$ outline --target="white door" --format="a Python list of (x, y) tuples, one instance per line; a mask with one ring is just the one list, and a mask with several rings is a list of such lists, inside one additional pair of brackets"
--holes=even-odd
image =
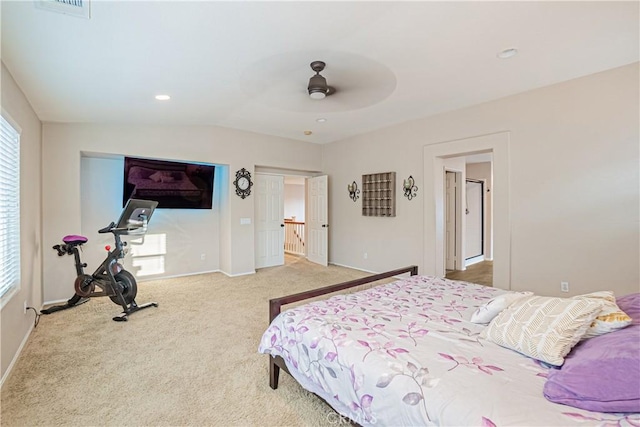
[(307, 182), (307, 192), (308, 208), (306, 212), (308, 230), (307, 231), (307, 257), (309, 261), (326, 266), (328, 266), (328, 178), (325, 174), (324, 176), (309, 178)]
[(255, 185), (254, 189), (256, 200), (256, 217), (255, 231), (256, 235), (255, 268), (261, 268), (280, 265), (284, 265), (284, 177), (257, 173), (255, 177)]
[(446, 189), (445, 194), (445, 212), (445, 268), (448, 270), (456, 270), (456, 219), (457, 215), (456, 208), (457, 190), (456, 181), (457, 173), (448, 171), (447, 170), (445, 180)]

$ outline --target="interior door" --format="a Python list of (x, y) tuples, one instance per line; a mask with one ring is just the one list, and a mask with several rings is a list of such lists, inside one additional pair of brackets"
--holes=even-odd
[(261, 268), (280, 265), (284, 265), (284, 176), (270, 175), (256, 173), (255, 179), (256, 215), (255, 234), (256, 232), (255, 268)]
[(483, 223), (484, 219), (483, 210), (483, 181), (466, 179), (466, 212), (465, 247), (465, 259), (475, 258), (483, 255)]
[(309, 261), (326, 266), (328, 265), (328, 177), (325, 175), (307, 179), (307, 192), (308, 208), (306, 212), (307, 220), (307, 243), (308, 241), (307, 257)]
[(456, 270), (456, 205), (457, 193), (456, 178), (457, 174), (454, 172), (446, 171), (445, 175), (445, 211), (445, 269), (450, 270)]

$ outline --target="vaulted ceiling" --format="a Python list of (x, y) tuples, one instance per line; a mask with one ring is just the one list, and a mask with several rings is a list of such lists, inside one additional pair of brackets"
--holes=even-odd
[[(36, 7), (38, 1), (1, 1), (2, 58), (42, 121), (59, 122), (213, 125), (319, 143), (331, 142), (401, 122), (461, 108), (639, 61), (639, 2), (434, 2), (232, 1), (94, 1), (90, 2), (90, 19), (53, 12)], [(313, 72), (308, 64), (317, 59), (328, 64), (322, 74), (338, 92), (322, 100), (311, 100), (306, 87)], [(510, 59), (499, 59), (496, 54), (507, 48), (518, 48), (518, 54)], [(156, 94), (170, 94), (169, 102), (153, 99)]]

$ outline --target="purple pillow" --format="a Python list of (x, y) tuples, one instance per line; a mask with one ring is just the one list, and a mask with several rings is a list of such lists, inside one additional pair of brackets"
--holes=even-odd
[(640, 412), (640, 294), (633, 294), (617, 299), (618, 306), (633, 319), (633, 324), (623, 329), (588, 339), (575, 346), (560, 369), (550, 369), (544, 388), (544, 395), (550, 401), (592, 411), (603, 412)]

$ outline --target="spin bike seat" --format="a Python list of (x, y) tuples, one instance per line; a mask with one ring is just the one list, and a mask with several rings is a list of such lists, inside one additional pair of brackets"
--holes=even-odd
[(67, 235), (62, 239), (64, 243), (70, 245), (74, 246), (77, 245), (81, 245), (87, 242), (88, 238), (83, 236), (77, 235)]

